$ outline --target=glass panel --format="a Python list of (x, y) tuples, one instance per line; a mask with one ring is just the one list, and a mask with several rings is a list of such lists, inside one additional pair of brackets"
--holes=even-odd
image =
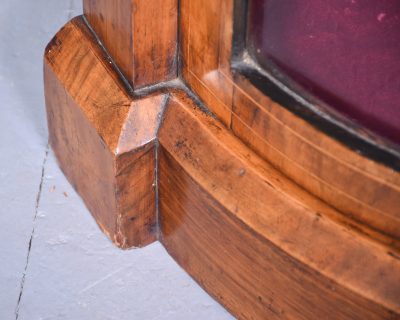
[(280, 67), (285, 73), (300, 84), (307, 90), (337, 110), (373, 131), (400, 144), (400, 0), (249, 0), (248, 33), (247, 45), (250, 54), (265, 68), (270, 60)]

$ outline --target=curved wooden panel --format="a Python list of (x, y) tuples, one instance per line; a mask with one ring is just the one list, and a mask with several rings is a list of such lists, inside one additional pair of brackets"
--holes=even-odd
[(235, 314), (242, 318), (346, 319), (368, 319), (395, 318), (400, 315), (400, 260), (389, 254), (387, 249), (327, 218), (332, 209), (297, 186), (253, 153), (216, 121), (195, 108), (192, 102), (180, 94), (175, 94), (171, 97), (159, 135), (160, 145), (159, 186), (162, 241), (173, 257), (209, 292)]
[[(135, 92), (126, 84), (84, 20), (81, 16), (73, 20), (60, 31), (45, 50), (46, 104), (49, 124), (50, 142), (66, 175), (82, 197), (100, 226), (115, 244), (123, 248), (141, 246), (160, 239), (172, 256), (211, 294), (235, 315), (244, 319), (400, 319), (400, 257), (397, 250), (399, 225), (399, 173), (365, 158), (324, 134), (261, 94), (242, 77), (233, 77), (227, 64), (229, 41), (226, 36), (231, 21), (221, 20), (216, 33), (222, 42), (218, 49), (212, 47), (214, 36), (194, 42), (198, 55), (202, 46), (208, 46), (205, 57), (217, 52), (217, 58), (198, 60), (205, 65), (184, 65), (183, 73), (192, 88), (207, 102), (206, 107), (180, 80)], [(197, 21), (192, 27), (199, 28), (201, 22), (208, 23), (207, 8), (199, 8), (198, 4), (208, 4), (207, 0), (182, 0), (182, 23), (189, 18), (186, 14), (197, 8)], [(233, 10), (229, 0), (211, 6), (210, 24), (221, 13)], [(185, 55), (191, 52), (190, 37), (183, 36), (188, 51)], [(224, 117), (221, 122), (207, 109), (208, 103), (216, 114)], [(194, 55), (190, 62), (197, 63)]]
[[(320, 131), (259, 91), (242, 76), (233, 74), (229, 67), (232, 47), (233, 14), (234, 0), (223, 0), (217, 3), (211, 0), (182, 0), (180, 25), (181, 29), (183, 62), (183, 75), (188, 84), (221, 120), (229, 128), (255, 151), (274, 166), (294, 181), (338, 210), (343, 217), (336, 217), (378, 240), (396, 248), (400, 248), (400, 173), (375, 161), (369, 159)], [(210, 34), (205, 31), (213, 29)]]
[[(305, 121), (299, 118), (266, 97), (249, 84), (245, 79), (241, 78), (236, 81), (244, 90), (237, 89), (234, 100), (232, 125), (233, 131), (279, 169), (308, 190), (356, 221), (387, 236), (387, 243), (398, 247), (400, 238), (400, 175), (395, 172), (361, 156), (329, 137), (324, 135)], [(379, 171), (375, 176), (370, 172)]]

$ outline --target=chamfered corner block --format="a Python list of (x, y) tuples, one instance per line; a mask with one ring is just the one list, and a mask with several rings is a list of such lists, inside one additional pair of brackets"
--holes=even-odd
[(117, 246), (123, 248), (144, 246), (156, 240), (157, 232), (155, 188), (155, 137), (166, 96), (161, 94), (135, 100), (131, 98), (118, 78), (114, 74), (112, 67), (90, 32), (82, 17), (77, 17), (67, 24), (59, 31), (46, 48), (44, 60), (44, 70), (45, 92), (50, 144), (64, 173), (81, 196), (101, 228)]

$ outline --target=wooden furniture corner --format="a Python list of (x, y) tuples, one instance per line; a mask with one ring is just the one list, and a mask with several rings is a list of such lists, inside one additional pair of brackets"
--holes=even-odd
[(268, 96), (231, 65), (235, 0), (153, 0), (84, 0), (84, 15), (71, 20), (54, 37), (45, 50), (44, 61), (45, 92), (50, 144), (65, 175), (80, 195), (99, 226), (115, 245), (124, 249), (143, 246), (159, 240), (175, 260), (208, 292), (239, 319), (400, 319), (400, 175), (398, 169), (358, 151), (317, 127), (280, 103), (273, 94)]

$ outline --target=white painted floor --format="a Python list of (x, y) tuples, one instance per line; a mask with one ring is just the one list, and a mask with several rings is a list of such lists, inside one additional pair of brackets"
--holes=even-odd
[(72, 17), (81, 13), (81, 0), (1, 0), (0, 13), (0, 320), (15, 319), (37, 320), (42, 319), (175, 319), (233, 319), (230, 315), (201, 289), (168, 255), (159, 243), (137, 250), (121, 251), (113, 246), (100, 231), (80, 199), (68, 183), (58, 168), (52, 152), (47, 148), (47, 129), (44, 106), (42, 76), (42, 56), (45, 45), (62, 25)]

